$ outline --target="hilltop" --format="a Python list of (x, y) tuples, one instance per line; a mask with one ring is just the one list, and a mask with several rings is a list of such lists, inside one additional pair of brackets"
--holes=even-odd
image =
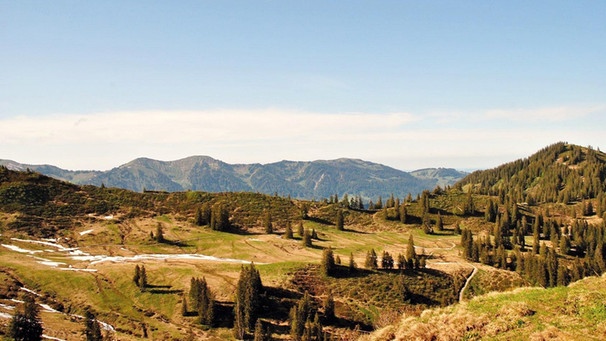
[(189, 190), (212, 192), (235, 192), (242, 191), (281, 195), (302, 199), (318, 199), (327, 198), (335, 194), (340, 195), (360, 196), (365, 200), (375, 200), (380, 196), (387, 197), (393, 194), (403, 197), (409, 193), (414, 195), (437, 186), (445, 187), (453, 184), (467, 174), (451, 169), (429, 169), (409, 173), (376, 163), (355, 159), (320, 160), (307, 162), (297, 161), (284, 161), (267, 164), (229, 164), (207, 156), (193, 156), (175, 161), (160, 161), (147, 158), (140, 158), (105, 172), (95, 171), (70, 171), (47, 165), (27, 165), (7, 160), (0, 160), (0, 165), (4, 165), (10, 169), (23, 171), (27, 169), (77, 184), (87, 184), (128, 189), (134, 191), (152, 190), (173, 192)]

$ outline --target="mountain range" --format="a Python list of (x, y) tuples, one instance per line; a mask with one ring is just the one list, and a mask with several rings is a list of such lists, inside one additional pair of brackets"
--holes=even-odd
[(23, 164), (9, 160), (0, 160), (0, 164), (12, 170), (22, 170), (29, 169), (62, 180), (81, 185), (86, 184), (122, 188), (140, 192), (145, 190), (166, 191), (170, 192), (192, 190), (196, 191), (217, 192), (247, 191), (309, 199), (327, 198), (336, 194), (341, 195), (346, 194), (360, 196), (366, 200), (393, 195), (403, 197), (409, 193), (413, 195), (438, 186), (445, 187), (453, 184), (464, 177), (467, 173), (448, 168), (430, 168), (407, 172), (376, 163), (355, 159), (344, 158), (333, 160), (301, 161), (283, 161), (267, 164), (229, 164), (207, 156), (193, 156), (173, 161), (162, 161), (145, 158), (139, 158), (120, 166), (107, 171), (72, 171), (49, 165), (33, 165)]

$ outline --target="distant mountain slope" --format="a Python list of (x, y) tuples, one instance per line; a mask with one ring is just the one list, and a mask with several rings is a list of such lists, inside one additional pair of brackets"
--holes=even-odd
[(443, 187), (455, 184), (456, 182), (465, 177), (468, 173), (459, 171), (455, 169), (449, 168), (424, 168), (426, 169), (421, 169), (410, 172), (411, 175), (420, 179), (435, 179), (438, 186)]
[(195, 190), (211, 192), (225, 192), (246, 191), (270, 194), (290, 195), (295, 198), (320, 199), (336, 194), (360, 195), (364, 199), (375, 199), (380, 196), (387, 197), (393, 194), (402, 197), (410, 193), (414, 195), (428, 189), (433, 189), (438, 185), (442, 186), (451, 185), (465, 175), (453, 169), (430, 169), (409, 173), (379, 164), (355, 159), (320, 160), (310, 162), (284, 161), (268, 164), (230, 164), (205, 156), (193, 156), (175, 161), (160, 161), (147, 158), (140, 158), (105, 172), (95, 171), (70, 171), (47, 165), (27, 165), (8, 160), (0, 160), (0, 164), (10, 169), (21, 170), (30, 169), (52, 177), (78, 184), (104, 185), (137, 191), (150, 190), (174, 191)]

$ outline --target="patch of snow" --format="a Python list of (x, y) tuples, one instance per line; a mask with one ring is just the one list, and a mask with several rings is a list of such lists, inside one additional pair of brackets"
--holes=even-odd
[(13, 310), (16, 308), (13, 306), (4, 304), (0, 304), (0, 308), (6, 309), (9, 310)]
[(144, 254), (127, 257), (123, 256), (86, 255), (82, 256), (72, 256), (71, 259), (78, 261), (86, 261), (91, 262), (91, 265), (107, 262), (121, 263), (148, 260), (196, 260), (207, 261), (222, 262), (242, 264), (249, 264), (251, 261), (237, 259), (223, 258), (198, 254)]
[(15, 299), (11, 299), (12, 302), (19, 303), (21, 304), (25, 302), (24, 301)]
[(43, 334), (40, 336), (45, 339), (56, 341), (66, 341), (66, 340), (50, 336)]
[(91, 233), (95, 230), (92, 229), (88, 229), (90, 230), (86, 230), (79, 233), (80, 236), (83, 236)]
[(115, 332), (115, 328), (111, 325), (107, 323), (97, 320), (97, 321), (101, 327), (102, 328), (107, 331), (114, 332)]
[(12, 319), (12, 315), (11, 315), (7, 313), (0, 312), (0, 318), (7, 319)]
[(31, 250), (23, 249), (19, 247), (14, 245), (2, 244), (0, 244), (4, 247), (17, 252), (24, 253), (33, 254), (43, 252), (39, 250)]
[(87, 269), (77, 268), (70, 267), (66, 268), (60, 268), (60, 270), (68, 271), (81, 272), (96, 272), (99, 270), (95, 269)]
[(110, 220), (114, 219), (114, 216), (112, 215), (107, 215), (109, 216), (105, 216), (104, 219), (106, 220)]
[(48, 260), (48, 259), (37, 257), (33, 257), (39, 262), (37, 263), (53, 267), (57, 267), (61, 265), (66, 265), (66, 263)]
[(48, 305), (46, 304), (39, 304), (39, 306), (43, 308), (43, 311), (51, 313), (61, 313), (58, 310), (54, 309)]
[(32, 294), (36, 296), (41, 296), (41, 295), (34, 291), (30, 289), (23, 287), (21, 287), (20, 290), (22, 290)]
[(43, 238), (40, 240), (54, 243), (57, 243), (58, 242), (56, 238)]

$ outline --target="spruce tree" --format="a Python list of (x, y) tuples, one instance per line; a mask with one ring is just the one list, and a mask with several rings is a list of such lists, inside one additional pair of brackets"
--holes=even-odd
[(273, 224), (271, 214), (269, 211), (267, 211), (264, 219), (264, 223), (265, 233), (268, 234), (272, 234), (273, 232)]
[(161, 243), (165, 242), (164, 241), (163, 228), (162, 223), (158, 222), (156, 230), (156, 234), (155, 236), (156, 242)]
[(330, 276), (334, 275), (335, 269), (336, 267), (332, 248), (330, 247), (328, 248), (323, 250), (322, 260), (321, 267), (322, 273), (326, 276)]
[(350, 254), (348, 266), (349, 273), (352, 273), (356, 271), (356, 262), (355, 264), (353, 253), (350, 252)]
[(367, 252), (367, 253), (365, 261), (365, 267), (368, 269), (377, 269), (378, 265), (377, 260), (377, 256), (375, 251), (373, 250), (375, 249), (372, 249)]
[(406, 251), (407, 268), (410, 269), (414, 268), (414, 264), (416, 260), (416, 252), (415, 252), (413, 236), (411, 233), (408, 240), (407, 250)]
[(140, 277), (140, 272), (141, 270), (138, 264), (137, 266), (136, 264), (133, 277), (133, 281), (138, 287), (139, 283)]
[(290, 222), (289, 220), (286, 224), (284, 236), (285, 239), (293, 239), (293, 234), (292, 227)]
[(261, 280), (258, 270), (255, 269), (254, 264), (251, 263), (249, 267), (242, 266), (239, 279), (236, 288), (235, 308), (234, 334), (236, 338), (243, 339), (247, 332), (252, 331), (258, 317), (261, 302), (260, 297), (263, 286)]
[(299, 237), (303, 238), (304, 236), (305, 231), (304, 229), (303, 222), (299, 222), (298, 229), (298, 233)]
[(141, 266), (140, 271), (139, 283), (138, 284), (139, 287), (142, 292), (145, 291), (148, 284), (147, 276), (145, 266)]
[(344, 230), (344, 219), (343, 212), (342, 210), (338, 210), (337, 215), (336, 226), (337, 230), (342, 231)]
[(43, 328), (38, 315), (39, 313), (38, 306), (33, 295), (28, 293), (25, 296), (23, 300), (24, 302), (22, 308), (18, 310), (12, 318), (9, 327), (9, 336), (18, 341), (38, 341), (42, 339)]
[(90, 307), (88, 307), (85, 312), (85, 335), (87, 341), (102, 341), (103, 339), (100, 326), (95, 316)]
[(306, 229), (303, 235), (303, 245), (306, 247), (311, 247), (313, 246), (312, 241), (312, 232), (307, 229)]

